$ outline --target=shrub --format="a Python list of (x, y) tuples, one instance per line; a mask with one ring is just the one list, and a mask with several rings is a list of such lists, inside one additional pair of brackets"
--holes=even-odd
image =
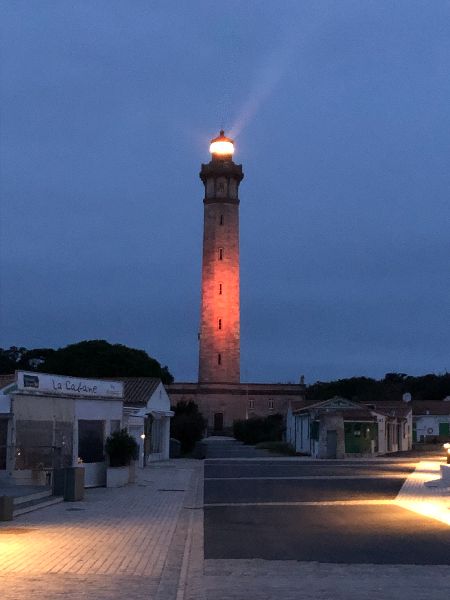
[(275, 414), (267, 417), (253, 418), (246, 420), (238, 420), (233, 422), (233, 434), (235, 438), (247, 444), (256, 444), (269, 441), (281, 441), (283, 432), (283, 417), (279, 414)]
[(294, 448), (289, 444), (285, 442), (281, 441), (271, 441), (269, 442), (263, 442), (256, 445), (256, 449), (263, 449), (275, 453), (290, 456), (295, 456), (296, 452)]
[(181, 453), (185, 454), (192, 451), (197, 441), (202, 439), (206, 425), (206, 421), (200, 412), (196, 403), (192, 401), (187, 402), (183, 401), (179, 401), (176, 406), (171, 408), (175, 413), (171, 420), (170, 433), (171, 437), (177, 439), (181, 445)]
[(139, 448), (135, 439), (128, 433), (126, 429), (120, 429), (122, 430), (112, 433), (107, 439), (105, 445), (105, 450), (109, 457), (110, 466), (117, 467), (126, 466), (130, 464), (131, 460), (135, 460), (138, 458)]

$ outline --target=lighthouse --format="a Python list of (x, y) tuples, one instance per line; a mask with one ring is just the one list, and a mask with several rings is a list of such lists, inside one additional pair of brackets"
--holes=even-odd
[(232, 434), (234, 422), (249, 418), (279, 414), (286, 415), (289, 408), (304, 406), (304, 383), (257, 383), (240, 381), (240, 277), (239, 254), (239, 185), (243, 178), (242, 166), (233, 161), (235, 146), (233, 140), (220, 131), (219, 136), (210, 141), (210, 162), (201, 165), (200, 178), (204, 186), (204, 217), (201, 294), (201, 316), (199, 332), (199, 365), (197, 382), (174, 382), (168, 388), (172, 406), (182, 402), (195, 402), (206, 420), (208, 433)]
[(198, 379), (199, 383), (240, 383), (240, 301), (239, 270), (239, 185), (243, 178), (242, 166), (233, 162), (234, 142), (221, 130), (219, 136), (212, 140), (209, 149), (211, 156), (210, 162), (201, 166), (200, 177), (204, 185), (204, 215), (200, 328), (199, 335), (199, 368)]

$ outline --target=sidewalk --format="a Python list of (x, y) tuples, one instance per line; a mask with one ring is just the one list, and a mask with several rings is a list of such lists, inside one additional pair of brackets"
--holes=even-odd
[(440, 481), (440, 465), (444, 464), (444, 460), (426, 459), (419, 462), (413, 474), (412, 472), (405, 482), (395, 500), (395, 504), (406, 509), (450, 525), (450, 488), (443, 486)]
[(137, 484), (112, 490), (101, 488), (87, 490), (84, 502), (64, 503), (24, 515), (11, 522), (0, 524), (0, 587), (2, 600), (43, 599), (71, 599), (113, 600), (125, 597), (129, 600), (185, 600), (189, 578), (194, 585), (195, 569), (189, 566), (189, 559), (195, 555), (196, 547), (192, 542), (194, 524), (201, 518), (203, 463), (199, 461), (181, 459), (164, 463), (155, 463), (139, 473)]

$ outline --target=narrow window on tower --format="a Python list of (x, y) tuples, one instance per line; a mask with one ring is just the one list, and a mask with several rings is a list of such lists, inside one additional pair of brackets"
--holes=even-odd
[(219, 283), (219, 295), (222, 295), (222, 288), (223, 290), (222, 286), (222, 283)]
[(220, 216), (220, 225), (223, 226), (224, 222), (224, 217), (222, 213)]
[(274, 406), (274, 402), (271, 398), (270, 400), (269, 398), (268, 405), (269, 410), (273, 410)]
[(218, 256), (219, 260), (223, 260), (223, 248), (219, 248), (218, 251)]
[(217, 361), (218, 365), (221, 365), (221, 355), (219, 352), (217, 356)]
[(222, 328), (222, 320), (220, 317), (218, 320), (218, 329), (221, 330)]

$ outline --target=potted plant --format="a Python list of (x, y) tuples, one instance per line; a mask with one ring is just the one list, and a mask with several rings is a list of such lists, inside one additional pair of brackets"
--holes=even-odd
[(130, 466), (133, 461), (137, 459), (139, 450), (138, 445), (133, 436), (128, 433), (126, 429), (122, 429), (111, 434), (107, 439), (105, 445), (105, 451), (109, 459), (109, 465), (107, 469), (107, 487), (119, 487), (127, 484), (130, 479)]

